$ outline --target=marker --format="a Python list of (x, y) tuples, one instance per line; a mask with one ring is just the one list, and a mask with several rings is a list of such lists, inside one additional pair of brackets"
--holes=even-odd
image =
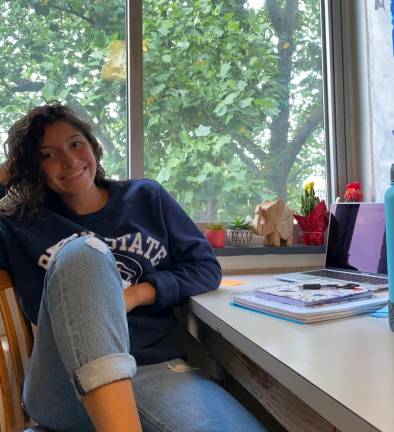
[(324, 288), (335, 288), (352, 289), (358, 287), (359, 285), (355, 283), (348, 283), (342, 284), (330, 283), (326, 284), (314, 283), (303, 283), (305, 284), (301, 284), (301, 288), (309, 290), (316, 290)]

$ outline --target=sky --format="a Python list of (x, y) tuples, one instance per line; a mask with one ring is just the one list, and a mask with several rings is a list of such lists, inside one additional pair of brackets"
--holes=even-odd
[(263, 5), (265, 1), (266, 0), (249, 0), (248, 3), (249, 6), (257, 9), (263, 6)]

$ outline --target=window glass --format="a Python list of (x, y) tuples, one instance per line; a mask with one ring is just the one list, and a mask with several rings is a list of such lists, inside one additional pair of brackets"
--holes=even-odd
[(322, 47), (320, 29), (320, 2), (316, 0), (251, 0), (247, 1), (237, 0), (144, 0), (143, 20), (144, 36), (144, 150), (146, 175), (157, 179), (177, 198), (195, 221), (229, 220), (238, 215), (253, 215), (255, 207), (263, 200), (284, 196), (292, 207), (297, 207), (304, 182), (315, 180), (315, 191), (325, 199), (326, 182), (323, 116)]
[(109, 176), (123, 179), (126, 175), (126, 73), (124, 49), (125, 43), (125, 0), (120, 0), (87, 2), (82, 0), (62, 1), (40, 1), (14, 0), (0, 2), (0, 135), (3, 142), (12, 123), (33, 106), (55, 99), (66, 103), (74, 109), (81, 118), (88, 121), (94, 125), (94, 133), (105, 148), (104, 165)]
[[(371, 179), (373, 198), (380, 202), (384, 201), (384, 194), (390, 183), (390, 175), (391, 165), (394, 161), (394, 134), (393, 121), (394, 109), (393, 105), (394, 85), (393, 77), (394, 71), (394, 2), (391, 3), (391, 8), (381, 2), (365, 2), (365, 17), (367, 21), (367, 41), (369, 89), (369, 104), (370, 116), (369, 120), (371, 130), (370, 141), (371, 149), (365, 148), (365, 153), (373, 154), (371, 163), (373, 175)], [(367, 191), (370, 185), (366, 185)]]

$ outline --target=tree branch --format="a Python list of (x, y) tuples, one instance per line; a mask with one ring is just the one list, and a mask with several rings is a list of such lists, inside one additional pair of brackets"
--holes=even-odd
[[(246, 165), (255, 170), (256, 166), (253, 162), (251, 158), (247, 157), (243, 151), (246, 150), (253, 154), (254, 157), (260, 161), (261, 161), (264, 156), (263, 150), (261, 149), (251, 141), (240, 135), (232, 133), (231, 136), (236, 143), (235, 152)], [(210, 124), (214, 125), (215, 132), (229, 135), (230, 131), (223, 128), (221, 124), (220, 124), (211, 117), (210, 118)]]
[(313, 111), (307, 120), (303, 124), (297, 132), (294, 138), (289, 144), (289, 151), (287, 159), (287, 165), (291, 167), (294, 161), (301, 149), (303, 145), (306, 141), (310, 135), (323, 120), (323, 113), (321, 107), (315, 107)]
[(265, 154), (263, 150), (257, 145), (252, 141), (248, 139), (243, 136), (236, 134), (233, 133), (232, 135), (236, 142), (245, 150), (251, 153), (254, 157), (260, 161), (264, 160), (265, 156)]
[(13, 92), (37, 92), (41, 90), (45, 85), (45, 83), (41, 82), (34, 82), (26, 80), (21, 80), (20, 83), (15, 85), (12, 89)]
[(287, 0), (285, 8), (284, 20), (285, 26), (285, 31), (287, 31), (292, 34), (293, 34), (294, 28), (296, 21), (298, 9), (298, 0)]
[(288, 178), (288, 184), (296, 183), (296, 180), (298, 176), (300, 176), (305, 173), (308, 169), (312, 169), (316, 166), (316, 162), (317, 161), (308, 159), (303, 161), (302, 166), (299, 167), (299, 169), (295, 170), (293, 165), (290, 173), (291, 173)]
[(283, 16), (280, 5), (279, 4), (277, 0), (266, 0), (265, 3), (266, 9), (275, 31), (278, 33), (282, 32), (284, 29), (284, 21)]
[(52, 2), (48, 5), (50, 5), (50, 8), (56, 9), (62, 12), (68, 13), (72, 15), (74, 15), (87, 22), (93, 26), (95, 26), (95, 21), (78, 12), (70, 8), (63, 8), (54, 4), (52, 4)]
[(265, 4), (266, 6), (267, 12), (274, 28), (277, 34), (284, 33), (292, 34), (294, 30), (298, 9), (298, 0), (287, 0), (284, 10), (279, 4), (278, 0), (266, 0)]
[(242, 135), (237, 134), (228, 130), (223, 127), (223, 123), (220, 123), (215, 119), (211, 116), (208, 116), (209, 124), (214, 125), (215, 132), (225, 134), (230, 134), (234, 141), (238, 143), (243, 149), (251, 153), (254, 157), (260, 161), (266, 156), (263, 150), (251, 140), (248, 139)]

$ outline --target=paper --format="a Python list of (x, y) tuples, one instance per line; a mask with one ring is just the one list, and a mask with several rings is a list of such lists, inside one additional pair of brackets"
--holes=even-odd
[(309, 323), (323, 321), (364, 313), (368, 313), (376, 311), (387, 303), (387, 297), (383, 297), (373, 296), (369, 298), (328, 304), (328, 305), (309, 306), (305, 307), (292, 305), (261, 299), (255, 295), (255, 290), (247, 293), (238, 293), (231, 296), (231, 301), (234, 305), (239, 306), (277, 317), (294, 320), (303, 323)]
[(357, 298), (366, 298), (372, 296), (372, 290), (358, 287), (353, 289), (343, 288), (331, 288), (309, 289), (303, 289), (301, 284), (293, 283), (283, 283), (281, 284), (273, 284), (260, 287), (256, 289), (255, 295), (260, 298), (267, 300), (298, 306), (313, 306), (323, 304), (336, 303), (347, 300), (353, 300)]
[(235, 280), (229, 279), (222, 279), (220, 286), (238, 286), (248, 283), (245, 281)]

